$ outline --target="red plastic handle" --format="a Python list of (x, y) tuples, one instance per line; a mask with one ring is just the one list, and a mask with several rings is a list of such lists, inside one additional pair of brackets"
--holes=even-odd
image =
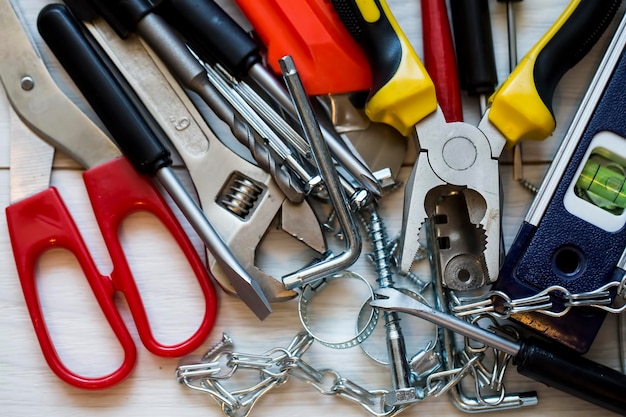
[[(217, 296), (210, 276), (178, 221), (152, 183), (136, 172), (126, 158), (118, 158), (84, 172), (84, 180), (94, 213), (113, 263), (113, 270), (109, 278), (100, 274), (70, 214), (57, 191), (54, 187), (11, 205), (6, 210), (8, 228), (18, 273), (29, 313), (46, 362), (56, 375), (64, 381), (76, 387), (87, 389), (100, 389), (109, 387), (122, 381), (132, 370), (136, 361), (136, 347), (113, 301), (114, 292), (119, 291), (124, 294), (142, 342), (150, 352), (160, 356), (173, 357), (189, 354), (203, 343), (212, 329), (217, 313)], [(198, 329), (186, 340), (174, 345), (163, 345), (155, 339), (137, 286), (133, 278), (118, 235), (121, 224), (128, 216), (138, 211), (148, 211), (159, 219), (176, 240), (194, 271), (205, 299), (205, 309), (203, 319)], [(50, 338), (39, 300), (35, 278), (35, 266), (44, 252), (53, 248), (63, 248), (73, 253), (77, 259), (101, 309), (124, 351), (124, 360), (118, 369), (107, 375), (99, 377), (84, 377), (73, 372), (63, 364)]]
[[(60, 379), (76, 387), (88, 389), (97, 389), (109, 387), (122, 381), (132, 370), (136, 361), (136, 347), (113, 301), (114, 289), (109, 278), (100, 274), (69, 212), (55, 188), (50, 188), (35, 195), (6, 207), (7, 224), (17, 270), (28, 310), (44, 357), (50, 368)], [(73, 253), (79, 263), (100, 307), (110, 326), (123, 348), (124, 360), (118, 369), (107, 375), (93, 378), (81, 376), (73, 372), (63, 364), (51, 340), (41, 308), (35, 280), (35, 268), (39, 259), (44, 252), (53, 248), (63, 248)]]
[(296, 64), (306, 90), (309, 95), (335, 94), (369, 90), (371, 86), (371, 75), (368, 62), (362, 50), (346, 29), (328, 0), (235, 0), (242, 10), (267, 48), (267, 59), (269, 64), (277, 74), (281, 73), (278, 60), (286, 55), (291, 55)]
[(463, 114), (459, 80), (455, 54), (445, 0), (421, 0), (422, 25), (424, 44), (424, 64), (435, 85), (438, 103), (448, 122), (454, 122), (463, 121)]
[[(179, 357), (190, 353), (197, 348), (205, 341), (213, 326), (217, 311), (217, 296), (206, 269), (177, 219), (153, 184), (148, 178), (137, 173), (128, 160), (123, 156), (84, 172), (83, 177), (96, 219), (109, 252), (114, 266), (111, 276), (114, 288), (124, 294), (143, 344), (153, 354), (165, 357)], [(155, 339), (140, 295), (119, 239), (118, 232), (124, 219), (138, 211), (149, 212), (159, 219), (169, 231), (185, 255), (196, 276), (205, 299), (205, 307), (202, 321), (196, 332), (186, 340), (174, 345), (163, 345)]]

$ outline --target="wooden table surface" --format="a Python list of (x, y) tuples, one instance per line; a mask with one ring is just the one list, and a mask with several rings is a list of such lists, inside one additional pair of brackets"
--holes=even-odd
[[(177, 383), (174, 373), (179, 360), (159, 358), (149, 353), (140, 343), (123, 297), (116, 300), (138, 348), (138, 361), (132, 375), (120, 385), (101, 391), (85, 391), (66, 385), (53, 374), (44, 361), (27, 312), (15, 269), (5, 221), (1, 220), (0, 229), (0, 414), (7, 416), (173, 416), (219, 416), (221, 411), (208, 395), (189, 390)], [(88, 290), (75, 260), (67, 253), (56, 249), (45, 256), (39, 263), (38, 286), (49, 328), (62, 358), (72, 370), (94, 376), (115, 369), (122, 359), (120, 350)], [(160, 340), (172, 342), (185, 337), (198, 325), (204, 302), (184, 261), (169, 241), (159, 224), (148, 215), (135, 215), (122, 226), (122, 238), (131, 258), (148, 257), (151, 261), (135, 262), (132, 266)], [(197, 353), (201, 354), (226, 332), (234, 339), (236, 352), (260, 354), (276, 347), (285, 347), (302, 328), (297, 312), (297, 300), (274, 305), (274, 313), (262, 323), (239, 301), (220, 291), (218, 317), (213, 332)], [(525, 175), (532, 181), (539, 183), (570, 122), (607, 42), (607, 35), (582, 63), (564, 77), (555, 94), (557, 130), (545, 143), (524, 144)], [(323, 395), (310, 385), (291, 377), (285, 384), (270, 391), (252, 410), (252, 416), (271, 416), (368, 415), (358, 405), (336, 396)], [(76, 220), (101, 271), (110, 271), (111, 266), (88, 203), (81, 179), (81, 171), (59, 154), (52, 178)], [(332, 368), (348, 379), (371, 390), (391, 388), (388, 369), (370, 360), (359, 347), (343, 350), (330, 349), (316, 342), (302, 358), (317, 369)], [(499, 412), (506, 415), (581, 416), (611, 414), (578, 399), (519, 376), (512, 368), (505, 379), (508, 392), (537, 390), (540, 404), (530, 408)], [(519, 57), (523, 55), (541, 36), (568, 3), (564, 0), (527, 0), (516, 5)], [(505, 202), (503, 228), (506, 248), (510, 245), (532, 199), (530, 194), (513, 181), (509, 154), (503, 157), (502, 176)], [(349, 305), (342, 296), (322, 304), (315, 327), (327, 338), (338, 341), (350, 332), (359, 304)], [(9, 205), (9, 107), (4, 95), (0, 95), (0, 206)], [(617, 317), (608, 317), (588, 356), (606, 365), (618, 368)], [(422, 54), (419, 1), (389, 0), (389, 4), (417, 51)], [(503, 80), (508, 72), (505, 4), (490, 0), (499, 80)], [(33, 28), (36, 15), (47, 0), (20, 0), (19, 5), (48, 64), (67, 93), (79, 101), (73, 87), (68, 84)], [(405, 411), (406, 415), (451, 416), (463, 414), (445, 396), (429, 398)], [(381, 212), (393, 237), (399, 232), (402, 207), (402, 190), (383, 198)], [(408, 320), (404, 328), (411, 341), (410, 352), (421, 350), (433, 336), (433, 327), (418, 320)], [(268, 257), (290, 251), (294, 241), (278, 234), (263, 249)], [(297, 268), (287, 255), (279, 262), (266, 262), (269, 272), (283, 275)], [(475, 99), (464, 97), (466, 121), (474, 122), (478, 119)], [(363, 255), (352, 270), (372, 280), (373, 270)], [(229, 0), (221, 0), (222, 4), (242, 23), (247, 24)], [(383, 343), (375, 332), (369, 344), (371, 350)], [(411, 167), (405, 167), (400, 176), (406, 179)], [(200, 252), (199, 240), (191, 235)]]

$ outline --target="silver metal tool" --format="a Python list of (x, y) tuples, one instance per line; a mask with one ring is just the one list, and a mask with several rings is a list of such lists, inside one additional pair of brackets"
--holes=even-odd
[[(120, 39), (104, 21), (98, 20), (87, 26), (135, 90), (145, 105), (168, 135), (184, 162), (192, 179), (204, 213), (230, 248), (233, 254), (259, 284), (270, 302), (290, 299), (296, 296), (296, 291), (287, 290), (281, 282), (255, 265), (255, 252), (274, 218), (281, 214), (281, 229), (318, 252), (326, 251), (325, 241), (317, 219), (308, 203), (295, 204), (288, 201), (273, 181), (269, 174), (239, 156), (225, 145), (206, 124), (186, 94), (164, 64), (154, 52), (136, 37), (131, 37), (125, 40)], [(214, 275), (222, 288), (230, 294), (237, 295), (237, 290), (232, 285), (213, 257), (209, 255), (209, 264)], [(228, 134), (228, 129), (223, 129), (220, 135)], [(232, 189), (232, 194), (224, 192)]]
[[(377, 196), (381, 196), (380, 186), (377, 180), (368, 167), (358, 158), (354, 156), (347, 147), (343, 144), (343, 140), (337, 132), (322, 125), (320, 127), (322, 136), (331, 150), (333, 155), (338, 161), (343, 166), (347, 169), (356, 180), (367, 192)], [(297, 115), (297, 111), (288, 94), (285, 89), (266, 68), (259, 64), (250, 67), (250, 76), (262, 86), (272, 97), (276, 99), (281, 106), (295, 118)]]
[(321, 176), (326, 186), (326, 190), (344, 234), (346, 250), (339, 255), (330, 257), (283, 277), (283, 282), (286, 288), (291, 289), (318, 280), (335, 272), (345, 269), (357, 260), (361, 251), (361, 240), (356, 223), (351, 215), (346, 196), (342, 187), (327, 146), (321, 133), (318, 123), (298, 74), (296, 67), (291, 57), (287, 56), (281, 59), (280, 63), (284, 78), (292, 98), (307, 139), (318, 167)]
[(398, 290), (390, 288), (382, 288), (374, 291), (378, 298), (370, 302), (371, 306), (405, 313), (419, 317), (464, 336), (511, 355), (519, 373), (533, 379), (614, 412), (622, 412), (626, 407), (626, 399), (623, 394), (626, 387), (626, 375), (603, 365), (591, 361), (579, 355), (533, 340), (522, 342), (516, 342), (433, 308)]
[[(538, 399), (535, 392), (513, 393), (504, 393), (503, 388), (499, 394), (479, 397), (471, 397), (466, 394), (462, 384), (454, 384), (448, 391), (451, 402), (460, 410), (473, 413), (509, 409), (538, 404)], [(433, 279), (433, 287), (435, 292), (436, 308), (445, 313), (450, 314), (450, 289), (444, 286), (441, 258), (438, 253), (440, 251), (435, 221), (435, 217), (429, 219), (428, 228), (428, 247), (432, 251), (431, 264)], [(439, 344), (443, 365), (446, 370), (451, 371), (456, 367), (455, 359), (460, 355), (455, 345), (455, 336), (453, 331), (441, 327), (438, 332)]]
[[(408, 140), (395, 129), (386, 124), (373, 122), (366, 115), (363, 109), (355, 107), (348, 94), (330, 94), (317, 97), (324, 107), (329, 116), (336, 131), (347, 138), (355, 149), (375, 175), (379, 171), (386, 168), (390, 169), (395, 180), (406, 157)], [(383, 188), (386, 184), (380, 183)]]
[[(236, 87), (239, 83), (233, 79), (226, 79), (230, 76), (218, 67), (214, 68), (197, 57), (206, 69), (209, 80), (213, 85), (257, 135), (251, 134), (245, 136), (252, 139), (244, 143), (251, 151), (257, 162), (261, 163), (255, 155), (262, 152), (270, 162), (261, 167), (270, 172), (280, 187), (282, 176), (277, 175), (284, 172), (288, 179), (293, 172), (303, 185), (295, 184), (290, 181), (285, 187), (281, 186), (281, 189), (291, 201), (298, 203), (303, 201), (305, 195), (320, 188), (321, 179), (300, 162), (297, 157), (278, 135), (239, 93)], [(277, 156), (283, 165), (279, 165), (274, 159), (273, 154)], [(278, 118), (267, 117), (271, 120), (277, 120)], [(257, 97), (255, 101), (261, 101), (261, 97)], [(289, 192), (295, 188), (295, 192)]]
[[(40, 12), (37, 23), (39, 32), (72, 79), (133, 164), (136, 170), (154, 177), (173, 199), (208, 249), (223, 269), (231, 282), (239, 291), (241, 298), (260, 319), (266, 318), (272, 310), (266, 297), (259, 286), (233, 255), (207, 218), (173, 171), (169, 154), (161, 143), (160, 132), (147, 120), (145, 113), (140, 110), (136, 98), (130, 98), (131, 93), (121, 85), (120, 75), (115, 73), (112, 63), (108, 62), (74, 17), (64, 5), (49, 5)], [(79, 141), (77, 148), (84, 147), (88, 149), (89, 144)], [(74, 146), (68, 146), (68, 151), (75, 151)]]

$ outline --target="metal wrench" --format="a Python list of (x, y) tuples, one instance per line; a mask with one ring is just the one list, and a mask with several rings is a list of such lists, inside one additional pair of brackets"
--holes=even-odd
[(333, 164), (330, 153), (322, 136), (320, 128), (305, 91), (293, 60), (289, 55), (280, 59), (280, 64), (287, 87), (291, 95), (292, 99), (319, 170), (320, 174), (326, 185), (326, 190), (335, 210), (336, 214), (345, 236), (346, 250), (337, 256), (333, 256), (283, 277), (283, 282), (286, 288), (295, 288), (321, 279), (335, 272), (343, 270), (352, 264), (358, 259), (361, 249), (361, 241), (355, 221), (351, 215), (344, 189), (340, 185), (339, 176)]
[[(270, 302), (291, 299), (296, 295), (296, 291), (286, 290), (282, 283), (259, 268), (255, 264), (255, 250), (281, 208), (283, 216), (298, 219), (297, 228), (291, 222), (282, 222), (282, 229), (318, 252), (325, 252), (325, 242), (317, 219), (308, 203), (294, 204), (288, 201), (267, 173), (239, 156), (221, 142), (206, 124), (184, 91), (158, 58), (137, 37), (121, 40), (103, 20), (98, 20), (86, 25), (140, 97), (144, 104), (167, 134), (186, 165), (194, 184), (204, 212), (240, 263), (257, 281)], [(234, 186), (237, 181), (242, 188), (241, 193), (259, 197), (247, 203), (230, 206), (216, 198), (226, 187)], [(224, 290), (234, 295), (236, 291), (213, 257), (209, 256), (209, 263), (215, 277)]]

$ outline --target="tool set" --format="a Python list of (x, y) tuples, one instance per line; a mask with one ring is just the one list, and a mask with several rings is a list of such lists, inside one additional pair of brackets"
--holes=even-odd
[[(522, 375), (612, 412), (626, 415), (626, 376), (620, 371), (586, 358), (607, 313), (622, 315), (626, 309), (626, 133), (623, 93), (626, 73), (626, 20), (620, 0), (571, 0), (549, 30), (518, 63), (515, 27), (513, 0), (506, 1), (511, 73), (498, 87), (488, 1), (421, 0), (424, 66), (384, 0), (234, 0), (242, 15), (234, 16), (213, 0), (76, 0), (44, 5), (35, 24), (46, 46), (34, 44), (13, 0), (0, 0), (0, 78), (11, 108), (11, 203), (6, 209), (8, 232), (25, 303), (46, 363), (61, 380), (80, 389), (102, 389), (121, 383), (132, 371), (138, 356), (133, 338), (113, 299), (118, 292), (124, 296), (142, 344), (154, 355), (182, 358), (174, 375), (180, 385), (210, 395), (225, 416), (248, 416), (262, 397), (291, 380), (303, 381), (324, 395), (346, 399), (375, 417), (408, 413), (445, 394), (458, 410), (471, 413), (531, 407), (542, 403), (535, 391), (513, 392), (505, 387), (511, 364)], [(120, 236), (123, 221), (138, 211), (148, 211), (162, 222), (185, 254), (205, 301), (198, 329), (184, 341), (171, 345), (156, 339)], [(60, 247), (74, 255), (124, 354), (119, 368), (101, 377), (74, 371), (58, 353), (40, 302), (38, 265), (45, 253)], [(552, 95), (564, 74), (586, 56), (604, 33), (610, 40), (580, 106), (561, 143), (511, 247), (505, 253), (502, 234), (501, 154), (524, 139), (543, 140), (556, 129)], [(221, 313), (214, 283), (230, 297), (239, 299), (259, 321), (272, 319), (273, 310), (296, 307), (302, 326), (287, 347), (277, 347), (260, 354), (235, 352), (233, 339), (226, 334), (199, 359), (188, 356), (203, 346)], [(114, 268), (108, 276), (99, 271), (56, 187), (49, 186), (55, 147), (84, 167), (84, 184)], [(302, 358), (317, 344), (338, 354), (360, 346), (371, 365), (388, 369), (386, 388), (367, 388), (380, 381), (356, 381), (337, 370)], [(358, 317), (339, 341), (326, 338), (315, 325), (314, 305), (343, 306), (356, 297)], [(37, 51), (47, 47), (82, 97), (71, 99), (58, 87)], [(398, 238), (389, 236), (385, 201), (404, 189), (403, 211)], [(477, 123), (464, 122), (460, 87), (480, 98), (481, 118)], [(435, 326), (425, 346), (414, 342), (414, 316)], [(265, 243), (273, 238), (292, 240), (288, 253), (266, 253)], [(399, 172), (405, 163), (414, 165), (404, 185)], [(204, 261), (191, 239), (198, 238), (208, 258)], [(351, 288), (345, 293), (332, 291), (338, 282)], [(284, 258), (300, 265), (295, 271), (285, 267)], [(621, 327), (616, 342), (622, 352), (624, 331)], [(365, 272), (357, 271), (363, 258), (368, 259)], [(183, 170), (192, 187), (180, 180)], [(89, 104), (86, 112), (73, 103)], [(359, 299), (357, 286), (367, 288)]]

